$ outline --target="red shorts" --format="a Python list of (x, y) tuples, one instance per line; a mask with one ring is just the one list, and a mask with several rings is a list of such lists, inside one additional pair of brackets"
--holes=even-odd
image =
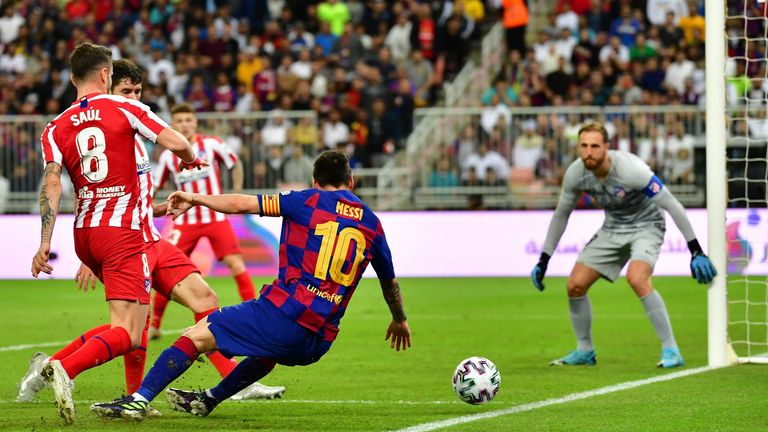
[(145, 248), (145, 244), (141, 231), (114, 227), (74, 228), (75, 249), (76, 253), (82, 262), (89, 267), (105, 286), (106, 301), (117, 300), (138, 301), (142, 304), (150, 304), (150, 273)]
[(180, 249), (163, 239), (147, 245), (146, 252), (150, 268), (152, 283), (152, 287), (158, 292), (168, 298), (171, 298), (171, 293), (174, 287), (182, 280), (190, 274), (195, 272), (199, 273), (198, 269), (187, 256)]
[(241, 253), (239, 242), (232, 226), (228, 220), (205, 224), (175, 225), (168, 238), (169, 242), (177, 247), (185, 254), (189, 257), (201, 238), (206, 237), (209, 239), (217, 260), (221, 260), (224, 256)]

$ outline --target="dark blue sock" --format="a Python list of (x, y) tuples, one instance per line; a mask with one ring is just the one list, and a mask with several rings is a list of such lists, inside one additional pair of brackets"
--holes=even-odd
[(248, 357), (242, 361), (224, 378), (220, 382), (217, 386), (209, 390), (211, 396), (219, 402), (223, 401), (235, 394), (267, 375), (275, 367), (275, 362), (271, 360), (253, 357)]
[(186, 371), (198, 357), (199, 353), (192, 340), (185, 336), (182, 336), (170, 347), (162, 352), (144, 379), (140, 388), (137, 392), (149, 401), (151, 401), (167, 386)]

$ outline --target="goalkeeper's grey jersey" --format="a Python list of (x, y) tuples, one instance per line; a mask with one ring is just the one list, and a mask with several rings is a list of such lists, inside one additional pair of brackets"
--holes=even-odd
[(662, 210), (667, 210), (687, 241), (694, 239), (695, 235), (682, 206), (655, 175), (648, 165), (635, 155), (624, 151), (610, 150), (611, 168), (605, 179), (600, 180), (590, 171), (585, 168), (582, 160), (578, 159), (569, 166), (565, 174), (561, 194), (542, 249), (545, 254), (552, 255), (566, 227), (568, 218), (582, 192), (588, 193), (605, 211), (605, 219), (602, 229), (613, 232), (628, 233), (639, 231), (651, 227), (664, 228), (665, 219)]
[(605, 219), (603, 229), (615, 232), (633, 232), (652, 225), (663, 224), (665, 220), (661, 210), (649, 198), (661, 190), (662, 184), (651, 182), (655, 177), (653, 172), (647, 164), (634, 154), (622, 151), (610, 150), (611, 168), (606, 178), (601, 181), (590, 171), (585, 168), (583, 161), (579, 158), (571, 164), (565, 173), (560, 201), (575, 204), (582, 192), (588, 193), (605, 211)]

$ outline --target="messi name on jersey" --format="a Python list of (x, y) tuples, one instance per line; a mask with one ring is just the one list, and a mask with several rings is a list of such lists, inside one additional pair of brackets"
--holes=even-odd
[(342, 201), (338, 201), (336, 205), (336, 213), (342, 216), (349, 218), (355, 219), (361, 222), (363, 215), (363, 209), (360, 207), (351, 205)]

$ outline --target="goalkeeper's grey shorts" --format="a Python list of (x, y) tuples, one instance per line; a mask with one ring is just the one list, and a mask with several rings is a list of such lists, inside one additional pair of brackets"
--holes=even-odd
[(586, 245), (578, 257), (577, 262), (593, 269), (612, 282), (618, 278), (622, 269), (628, 261), (640, 260), (649, 263), (653, 269), (658, 258), (664, 238), (665, 229), (662, 225), (649, 227), (630, 233), (620, 233), (608, 231), (601, 228)]

